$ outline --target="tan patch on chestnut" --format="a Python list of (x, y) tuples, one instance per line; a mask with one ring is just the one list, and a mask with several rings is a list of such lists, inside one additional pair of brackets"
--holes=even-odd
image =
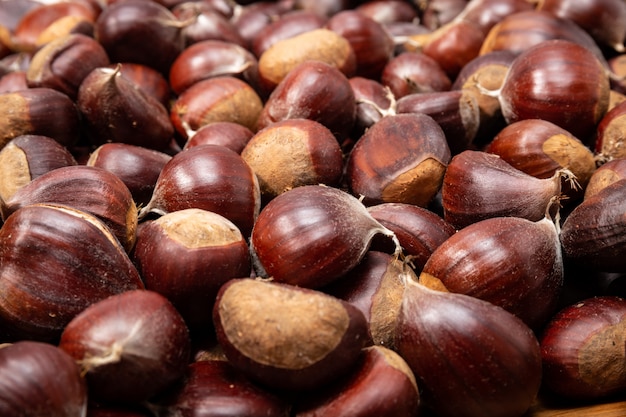
[(273, 197), (300, 185), (311, 184), (315, 181), (315, 170), (308, 149), (308, 140), (307, 133), (297, 128), (283, 126), (278, 129), (269, 128), (252, 139), (252, 143), (245, 147), (240, 156), (248, 163), (257, 176), (262, 194)]
[(346, 64), (353, 52), (350, 44), (347, 39), (328, 29), (320, 28), (276, 42), (261, 55), (258, 65), (260, 74), (268, 81), (277, 84), (286, 76), (288, 72), (302, 62), (309, 60), (321, 61), (341, 70)]
[(401, 275), (410, 271), (405, 271), (406, 266), (402, 265), (402, 261), (396, 260), (390, 263), (381, 280), (380, 287), (373, 297), (370, 312), (370, 332), (374, 343), (392, 349), (394, 348), (395, 326), (395, 321), (399, 314), (401, 304), (404, 291), (404, 286), (402, 282)]
[(0, 152), (0, 166), (2, 170), (2, 174), (0, 180), (0, 198), (5, 201), (9, 199), (16, 191), (31, 181), (31, 175), (26, 154), (22, 149), (12, 143), (8, 143)]
[(603, 134), (602, 141), (602, 148), (600, 153), (604, 156), (613, 159), (622, 158), (626, 157), (626, 114), (623, 114), (614, 118), (606, 127)]
[(33, 128), (30, 122), (29, 107), (27, 100), (20, 93), (7, 93), (2, 95), (2, 99), (0, 99), (0, 108), (4, 109), (0, 113), (0, 125), (2, 128), (0, 135), (0, 148), (2, 148), (13, 138), (20, 135), (32, 132)]
[(582, 379), (595, 386), (601, 380), (603, 386), (612, 387), (620, 387), (624, 385), (624, 375), (626, 375), (626, 351), (624, 348), (626, 345), (626, 322), (622, 321), (614, 325), (607, 327), (590, 338), (587, 342), (580, 350), (578, 361), (579, 363), (579, 373)]
[(562, 167), (566, 168), (574, 173), (578, 182), (582, 185), (586, 185), (596, 168), (595, 160), (592, 152), (579, 141), (564, 134), (558, 134), (550, 137), (542, 143), (542, 149), (544, 153)]
[(199, 209), (187, 209), (172, 212), (158, 218), (155, 222), (165, 233), (168, 237), (184, 246), (188, 248), (196, 248), (228, 245), (242, 241), (243, 237), (240, 231), (233, 223), (217, 213)]
[[(257, 280), (245, 280), (229, 286), (223, 293), (219, 306), (219, 314), (225, 335), (231, 344), (242, 354), (259, 363), (285, 369), (302, 369), (317, 363), (338, 346), (350, 324), (349, 315), (340, 302), (327, 295), (304, 292), (297, 289), (292, 290), (281, 286)], [(270, 306), (262, 300), (273, 300)]]
[(473, 140), (477, 133), (480, 125), (480, 116), (481, 112), (477, 98), (479, 95), (474, 92), (467, 90), (463, 90), (459, 104), (459, 112), (461, 119), (461, 121), (465, 131), (465, 138), (469, 143)]
[(500, 64), (487, 65), (479, 69), (463, 84), (462, 88), (471, 92), (475, 95), (481, 114), (481, 119), (492, 118), (500, 111), (500, 104), (498, 98), (480, 92), (479, 86), (490, 91), (495, 91), (499, 89), (504, 81), (508, 70), (508, 66)]
[[(206, 112), (202, 114), (197, 125), (191, 126), (194, 130), (202, 126), (215, 122), (222, 122), (224, 121), (238, 123), (252, 130), (256, 129), (257, 120), (262, 110), (263, 105), (259, 97), (252, 88), (240, 88), (232, 94), (217, 102)], [(182, 114), (186, 113), (186, 109), (176, 109)]]
[(393, 181), (384, 188), (382, 192), (382, 199), (386, 202), (403, 202), (423, 207), (427, 205), (440, 188), (446, 168), (445, 165), (433, 158), (427, 158), (414, 167), (396, 177)]
[(619, 174), (609, 169), (605, 169), (596, 171), (591, 178), (585, 190), (584, 198), (587, 199), (594, 195), (606, 187), (617, 181), (624, 179)]
[(364, 349), (369, 350), (377, 350), (384, 358), (386, 363), (390, 365), (393, 368), (404, 374), (409, 379), (415, 390), (419, 392), (418, 386), (413, 372), (406, 362), (399, 354), (394, 351), (390, 349), (379, 346), (373, 346)]

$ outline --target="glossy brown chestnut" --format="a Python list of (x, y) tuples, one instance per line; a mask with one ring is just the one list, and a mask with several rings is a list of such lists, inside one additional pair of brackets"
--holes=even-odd
[(565, 258), (571, 260), (577, 264), (587, 266), (592, 269), (607, 272), (626, 272), (625, 256), (626, 244), (624, 229), (626, 220), (623, 215), (626, 202), (623, 197), (626, 189), (626, 180), (619, 180), (607, 186), (575, 207), (565, 220), (561, 229), (561, 241)]
[(162, 169), (171, 158), (168, 154), (151, 149), (123, 143), (105, 143), (94, 150), (90, 155), (85, 165), (104, 169), (113, 173), (125, 184), (131, 194), (136, 206), (145, 206), (151, 198), (158, 178)]
[(279, 395), (252, 382), (238, 371), (227, 360), (201, 360), (190, 364), (184, 381), (179, 388), (172, 390), (163, 397), (148, 405), (150, 409), (157, 410), (159, 415), (209, 415), (219, 409), (221, 417), (261, 416), (272, 417), (290, 417), (291, 404)]
[(393, 57), (395, 46), (393, 39), (382, 24), (356, 10), (344, 10), (330, 17), (326, 23), (325, 27), (333, 31), (348, 40), (356, 57), (356, 72), (352, 75), (375, 79), (379, 79), (383, 69), (388, 62)]
[(79, 112), (74, 102), (65, 94), (49, 88), (28, 88), (28, 89), (0, 94), (0, 107), (2, 116), (0, 118), (0, 148), (4, 146), (7, 142), (15, 137), (28, 134), (50, 136), (66, 147), (72, 145), (79, 141), (81, 125)]
[(0, 230), (0, 261), (4, 266), (0, 274), (0, 319), (3, 341), (26, 339), (55, 342), (69, 321), (89, 305), (111, 295), (134, 289), (143, 289), (143, 284), (137, 271), (117, 239), (101, 221), (86, 212), (62, 206), (36, 204), (23, 207), (8, 218)]
[(605, 398), (611, 395), (626, 392), (625, 346), (626, 342), (626, 302), (623, 298), (607, 296), (599, 296), (585, 299), (577, 303), (565, 307), (555, 315), (545, 328), (540, 339), (543, 365), (543, 385), (545, 389), (564, 398), (575, 401)]
[(15, 138), (8, 142), (0, 151), (0, 200), (5, 201), (9, 200), (16, 191), (34, 179), (54, 169), (78, 164), (68, 149), (55, 140), (46, 136), (36, 135), (23, 135)]
[(4, 376), (0, 382), (0, 413), (4, 416), (12, 416), (23, 415), (33, 416), (45, 414), (50, 417), (81, 417), (86, 415), (87, 405), (87, 387), (78, 367), (73, 358), (57, 347), (51, 344), (32, 341), (21, 341), (9, 344), (0, 346), (0, 372)]
[(537, 178), (513, 167), (497, 155), (481, 151), (467, 150), (453, 157), (446, 170), (441, 189), (444, 218), (456, 228), (460, 229), (480, 220), (496, 217), (514, 216), (534, 221), (538, 221), (544, 218), (548, 209), (561, 194), (561, 178), (566, 174), (560, 170), (551, 177), (543, 179)]
[(238, 123), (237, 122), (212, 122), (198, 129), (184, 144), (184, 149), (205, 144), (222, 145), (240, 154), (248, 142), (255, 134), (252, 130)]
[(409, 94), (430, 92), (437, 91), (445, 91), (451, 89), (451, 82), (448, 76), (436, 60), (420, 52), (404, 52), (395, 56), (389, 60), (383, 69), (380, 78), (381, 83), (389, 87), (396, 98), (400, 98)]
[(366, 252), (374, 235), (379, 233), (392, 236), (396, 245), (395, 255), (399, 254), (399, 244), (391, 232), (374, 219), (360, 201), (350, 194), (337, 188), (320, 185), (306, 185), (286, 191), (268, 203), (261, 211), (253, 229), (250, 243), (257, 262), (256, 267), (260, 276), (272, 277), (274, 281), (312, 288), (320, 288), (345, 274), (358, 264)]
[(438, 416), (471, 417), (523, 415), (535, 401), (541, 384), (541, 355), (539, 343), (533, 332), (517, 317), (503, 309), (483, 300), (464, 295), (431, 290), (412, 280), (406, 279), (406, 288), (396, 327), (396, 350), (410, 366), (416, 378), (424, 406)]
[(519, 120), (537, 118), (549, 121), (563, 128), (588, 145), (597, 125), (608, 109), (610, 85), (606, 69), (593, 52), (581, 45), (567, 40), (556, 39), (544, 41), (522, 52), (512, 63), (498, 95), (503, 115), (508, 124)]
[(367, 205), (394, 202), (398, 202), (426, 206), (439, 190), (446, 167), (450, 159), (450, 152), (444, 132), (432, 117), (418, 113), (401, 114), (386, 116), (375, 124), (357, 141), (348, 158), (346, 170), (346, 177), (353, 194), (363, 196), (363, 202)]
[(129, 190), (121, 179), (111, 172), (101, 168), (81, 165), (71, 165), (58, 168), (45, 173), (32, 180), (14, 193), (8, 200), (4, 201), (0, 208), (2, 219), (6, 221), (9, 216), (25, 206), (38, 203), (48, 203), (64, 205), (89, 213), (95, 216), (105, 224), (117, 238), (126, 251), (130, 251), (135, 242), (137, 223), (138, 225), (137, 207)]
[(230, 363), (250, 379), (268, 388), (291, 392), (312, 392), (347, 373), (357, 365), (362, 349), (369, 341), (367, 324), (362, 312), (348, 303), (319, 291), (268, 281), (245, 278), (232, 280), (222, 286), (215, 303), (214, 318), (218, 341)]
[(260, 209), (260, 192), (257, 178), (250, 166), (235, 152), (221, 145), (203, 145), (188, 149), (175, 155), (163, 168), (157, 181), (151, 201), (140, 210), (140, 219), (153, 212), (158, 215), (189, 208), (198, 208), (221, 214), (235, 224), (245, 236), (249, 236)]
[(96, 302), (83, 310), (70, 321), (63, 331), (58, 346), (73, 358), (79, 365), (87, 381), (90, 398), (113, 403), (140, 403), (162, 393), (183, 377), (190, 359), (190, 338), (185, 322), (173, 305), (164, 297), (155, 292), (140, 289), (123, 292)]
[(169, 80), (172, 90), (179, 95), (190, 86), (199, 81), (218, 76), (230, 76), (239, 77), (252, 85), (257, 84), (258, 68), (257, 58), (252, 53), (241, 46), (234, 43), (216, 40), (206, 40), (194, 44), (188, 47), (174, 60), (169, 73)]
[(145, 93), (132, 81), (122, 75), (120, 63), (115, 68), (103, 67), (93, 69), (82, 82), (78, 91), (77, 105), (84, 118), (86, 127), (86, 133), (91, 144), (97, 146), (107, 142), (125, 143), (162, 151), (167, 148), (174, 134), (174, 128), (166, 108), (155, 96)]
[(355, 10), (384, 25), (400, 22), (412, 22), (419, 20), (418, 11), (412, 4), (399, 0), (370, 0), (355, 6)]
[(25, 71), (14, 71), (6, 74), (0, 78), (0, 94), (4, 93), (20, 91), (29, 88), (27, 80)]
[(137, 241), (132, 253), (131, 258), (142, 276), (146, 289), (154, 291), (168, 298), (181, 314), (190, 329), (192, 337), (213, 334), (212, 309), (219, 287), (230, 279), (251, 276), (251, 261), (246, 239), (234, 224), (221, 215), (201, 209), (185, 209), (166, 214), (154, 220), (142, 223), (138, 230)]
[(46, 44), (33, 55), (30, 65), (26, 74), (28, 87), (48, 87), (63, 92), (75, 101), (80, 85), (90, 72), (96, 68), (105, 66), (109, 64), (109, 59), (103, 47), (91, 37), (80, 34), (71, 34), (56, 39)]
[(464, 10), (467, 5), (467, 0), (433, 0), (426, 2), (417, 4), (419, 10), (420, 20), (425, 27), (429, 29), (429, 31), (433, 31), (451, 22)]
[(349, 81), (354, 93), (357, 108), (356, 113), (353, 137), (358, 138), (370, 127), (386, 115), (394, 114), (396, 102), (395, 97), (390, 88), (378, 81), (362, 77), (351, 77)]
[(371, 337), (374, 344), (391, 349), (395, 349), (395, 322), (398, 315), (404, 291), (404, 284), (401, 278), (402, 274), (411, 273), (403, 262), (390, 254), (369, 249), (361, 261), (352, 270), (329, 285), (323, 287), (322, 291), (348, 302), (358, 308), (364, 315), (367, 321)]
[(294, 5), (292, 0), (282, 0), (274, 2), (246, 2), (236, 9), (236, 13), (233, 13), (230, 19), (246, 42), (247, 49), (250, 49), (253, 42), (261, 30), (273, 21), (276, 17), (292, 10)]
[(591, 176), (596, 169), (596, 161), (593, 152), (578, 139), (566, 130), (548, 121), (540, 119), (527, 119), (515, 122), (503, 128), (484, 149), (487, 152), (493, 153), (498, 155), (512, 166), (538, 178), (548, 178), (554, 175), (559, 169), (567, 169), (573, 173), (579, 186), (577, 191), (568, 186), (569, 182), (564, 182), (564, 192), (570, 197), (580, 196), (580, 190), (585, 188)]
[(182, 22), (182, 33), (184, 40), (185, 48), (196, 43), (208, 40), (216, 40), (232, 43), (246, 48), (247, 43), (233, 22), (226, 16), (222, 13), (216, 10), (206, 2), (190, 1), (185, 1), (171, 8), (172, 13)]
[(153, 68), (146, 65), (128, 62), (124, 62), (118, 67), (118, 63), (112, 63), (109, 67), (113, 69), (118, 68), (122, 77), (124, 77), (131, 81), (141, 90), (147, 94), (153, 96), (167, 108), (169, 108), (172, 97), (172, 91), (168, 82), (165, 76)]
[(467, 6), (457, 15), (455, 19), (468, 21), (481, 28), (486, 36), (491, 29), (503, 19), (510, 15), (534, 9), (535, 5), (531, 2), (524, 0), (475, 0), (467, 3)]
[(329, 186), (338, 186), (343, 173), (343, 153), (337, 140), (330, 130), (320, 123), (309, 119), (287, 119), (272, 124), (257, 132), (248, 142), (240, 154), (255, 173), (259, 182), (262, 197), (266, 202), (286, 191), (300, 186), (322, 184)]
[(258, 117), (257, 130), (263, 129), (271, 124), (282, 120), (298, 118), (309, 119), (319, 122), (326, 127), (341, 141), (351, 133), (356, 118), (356, 104), (353, 91), (347, 78), (340, 70), (333, 66), (320, 61), (309, 60), (292, 69), (272, 92)]
[(540, 329), (554, 313), (561, 296), (564, 279), (564, 267), (557, 227), (553, 220), (547, 217), (536, 222), (516, 217), (499, 217), (476, 222), (460, 230), (436, 248), (425, 264), (419, 278), (420, 283), (430, 288), (464, 294), (485, 300), (501, 307), (520, 318), (532, 329)]
[(150, 66), (163, 74), (167, 74), (172, 63), (184, 48), (184, 40), (181, 23), (171, 11), (164, 6), (152, 1), (132, 0), (117, 2), (105, 8), (95, 21), (94, 36), (106, 50), (111, 62), (131, 62)]
[(419, 390), (412, 371), (402, 357), (392, 350), (381, 346), (372, 346), (364, 349), (363, 358), (356, 371), (320, 394), (314, 395), (314, 399), (296, 407), (295, 417), (313, 417), (323, 415), (361, 417), (391, 415), (398, 417), (414, 417), (419, 410), (420, 400)]
[[(403, 253), (410, 257), (410, 264), (419, 273), (434, 250), (456, 232), (455, 228), (437, 214), (425, 208), (405, 203), (382, 203), (368, 207), (369, 213), (384, 226), (394, 232), (403, 249)], [(376, 235), (372, 241), (371, 250), (381, 250), (391, 254), (395, 249), (392, 241), (386, 236)]]
[(451, 154), (455, 155), (467, 149), (473, 148), (473, 143), (477, 135), (480, 124), (480, 109), (478, 99), (481, 95), (475, 91), (467, 89), (458, 90), (414, 93), (399, 98), (396, 104), (396, 110), (398, 114), (405, 113), (419, 113), (427, 115), (434, 119), (443, 131)]
[(306, 61), (314, 60), (324, 63), (337, 69), (347, 77), (355, 75), (357, 65), (355, 52), (347, 39), (334, 31), (324, 28), (320, 28), (308, 31), (277, 42), (267, 49), (259, 58), (259, 75), (261, 85), (264, 91), (271, 92), (287, 75), (294, 68)]
[(241, 124), (251, 130), (256, 131), (256, 124), (263, 107), (263, 103), (259, 95), (251, 85), (240, 79), (228, 75), (210, 78), (196, 82), (179, 95), (172, 105), (170, 116), (176, 130), (182, 137), (187, 139), (196, 131), (205, 125), (215, 122), (232, 122)]

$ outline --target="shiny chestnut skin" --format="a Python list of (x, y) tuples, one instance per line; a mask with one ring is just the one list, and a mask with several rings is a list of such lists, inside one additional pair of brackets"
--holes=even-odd
[(385, 25), (401, 22), (412, 22), (419, 18), (417, 9), (412, 4), (399, 0), (369, 0), (356, 5), (354, 9), (359, 12), (362, 13), (376, 21)]
[(225, 146), (240, 154), (248, 142), (255, 134), (252, 130), (238, 123), (225, 121), (221, 122), (213, 122), (203, 126), (196, 131), (184, 144), (184, 149), (205, 144), (212, 144)]
[(91, 37), (80, 34), (71, 34), (56, 39), (46, 44), (34, 54), (26, 74), (28, 87), (47, 87), (55, 89), (64, 93), (74, 100), (76, 99), (79, 87), (82, 82), (92, 70), (109, 64), (109, 59), (103, 47)]
[(71, 98), (65, 94), (50, 88), (43, 87), (41, 88), (32, 88), (0, 94), (0, 107), (4, 116), (0, 118), (0, 143), (3, 147), (8, 141), (17, 136), (27, 134), (43, 135), (51, 137), (67, 147), (73, 145), (79, 141), (81, 127), (80, 116), (77, 106)]
[(250, 84), (238, 78), (228, 75), (205, 79), (195, 83), (180, 94), (173, 103), (170, 112), (170, 118), (178, 134), (186, 140), (195, 132), (202, 127), (213, 122), (232, 122), (241, 124), (251, 130), (256, 131), (256, 125), (260, 114), (263, 108), (263, 103), (260, 96)]
[(382, 203), (397, 202), (426, 206), (432, 199), (440, 188), (444, 173), (451, 156), (444, 132), (432, 117), (419, 113), (404, 113), (385, 117), (370, 127), (358, 141), (350, 153), (346, 168), (346, 177), (353, 195), (362, 195), (364, 204), (369, 205)]
[(420, 52), (404, 52), (391, 58), (383, 68), (380, 78), (381, 83), (389, 87), (396, 98), (398, 99), (409, 94), (450, 90), (452, 82), (436, 60)]
[[(88, 213), (62, 206), (38, 204), (23, 207), (7, 219), (0, 231), (0, 260), (5, 267), (0, 274), (0, 286), (5, 297), (0, 300), (1, 337), (3, 341), (25, 339), (56, 342), (69, 321), (90, 304), (112, 295), (134, 289), (143, 289), (144, 285), (137, 271), (119, 242), (98, 219)], [(24, 259), (36, 259), (36, 262), (24, 263)], [(102, 280), (105, 275), (108, 279)]]
[(276, 122), (287, 119), (300, 118), (310, 119), (318, 122), (326, 127), (341, 141), (350, 134), (355, 121), (356, 113), (356, 104), (353, 91), (347, 77), (337, 68), (323, 62), (311, 60), (304, 62), (291, 70), (274, 90), (264, 105), (258, 119), (256, 129), (260, 130)]
[(184, 40), (180, 26), (179, 21), (170, 10), (156, 2), (135, 0), (117, 2), (105, 8), (95, 21), (94, 36), (103, 46), (112, 62), (132, 62), (147, 65), (166, 75), (175, 58), (184, 48)]
[(170, 69), (169, 76), (170, 85), (175, 94), (180, 94), (194, 83), (212, 77), (229, 75), (240, 78), (256, 86), (257, 81), (258, 61), (252, 53), (241, 46), (234, 43), (217, 40), (206, 40), (193, 44), (182, 51), (174, 61)]
[(354, 93), (357, 108), (354, 129), (352, 136), (358, 138), (372, 125), (386, 115), (395, 113), (396, 98), (390, 88), (378, 81), (363, 77), (351, 77), (349, 81)]
[(109, 66), (111, 68), (118, 68), (118, 63), (121, 76), (126, 78), (137, 86), (141, 90), (147, 94), (155, 97), (164, 107), (169, 108), (172, 97), (172, 90), (165, 76), (153, 68), (143, 64), (128, 62), (114, 63)]
[(5, 376), (0, 383), (0, 413), (5, 416), (13, 416), (20, 415), (29, 416), (46, 415), (52, 417), (76, 417), (85, 416), (87, 408), (87, 386), (78, 366), (72, 357), (56, 346), (46, 343), (24, 340), (0, 346), (0, 372)]
[(186, 47), (202, 41), (211, 40), (217, 40), (232, 43), (246, 48), (247, 43), (231, 20), (222, 13), (207, 3), (195, 1), (183, 1), (171, 9), (172, 13), (183, 23), (182, 33)]
[(335, 32), (348, 40), (356, 57), (356, 72), (352, 75), (357, 76), (362, 76), (367, 78), (378, 79), (384, 67), (393, 56), (395, 46), (392, 38), (389, 33), (385, 30), (382, 24), (355, 10), (344, 10), (334, 15), (326, 22), (325, 27)]

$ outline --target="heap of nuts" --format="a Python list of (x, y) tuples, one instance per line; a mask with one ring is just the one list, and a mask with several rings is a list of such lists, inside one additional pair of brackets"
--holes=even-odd
[(2, 0), (0, 6), (0, 414), (5, 417), (181, 417), (185, 416), (528, 417), (550, 400), (571, 407), (623, 400), (626, 393), (626, 7), (624, 0), (336, 0), (233, 1), (229, 0)]

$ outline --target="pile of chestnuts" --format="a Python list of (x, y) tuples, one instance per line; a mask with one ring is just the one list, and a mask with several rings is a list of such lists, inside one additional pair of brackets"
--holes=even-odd
[(320, 417), (528, 417), (593, 414), (596, 409), (622, 416), (626, 407), (626, 8), (625, 0), (238, 0), (1, 0), (0, 5), (0, 415), (4, 417)]

